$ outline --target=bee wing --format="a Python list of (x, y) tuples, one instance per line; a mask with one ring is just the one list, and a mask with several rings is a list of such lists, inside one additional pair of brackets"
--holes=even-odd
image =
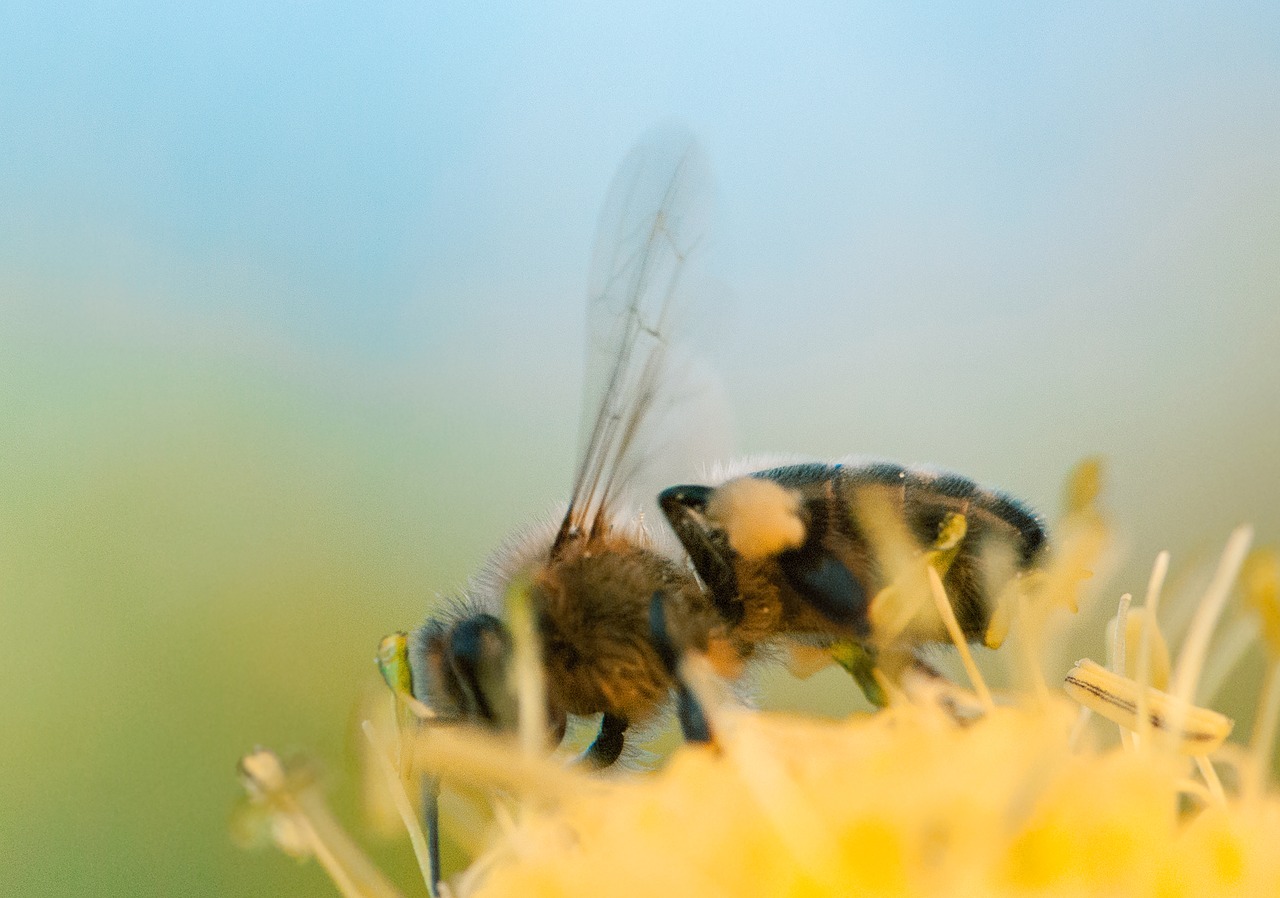
[(668, 377), (671, 364), (674, 300), (689, 254), (698, 246), (708, 225), (711, 195), (709, 173), (701, 151), (688, 133), (676, 128), (663, 128), (646, 135), (625, 159), (615, 177), (598, 226), (589, 287), (586, 384), (579, 460), (569, 507), (552, 550), (573, 534), (596, 534), (606, 527), (612, 506), (642, 464), (650, 432), (673, 400)]

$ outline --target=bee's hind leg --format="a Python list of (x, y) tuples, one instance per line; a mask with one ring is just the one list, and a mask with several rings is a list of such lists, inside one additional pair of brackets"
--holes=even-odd
[(870, 703), (880, 709), (889, 705), (891, 691), (916, 704), (938, 706), (959, 723), (966, 724), (981, 718), (985, 713), (985, 708), (974, 694), (953, 682), (917, 653), (890, 653), (886, 656), (879, 655), (871, 648), (855, 641), (841, 641), (831, 647), (832, 656), (856, 681)]
[(622, 752), (625, 741), (625, 733), (630, 721), (619, 715), (606, 713), (602, 716), (599, 733), (581, 757), (581, 762), (597, 769), (607, 768), (617, 761)]
[(651, 598), (649, 614), (650, 638), (662, 662), (675, 685), (678, 718), (684, 739), (689, 742), (700, 743), (709, 743), (714, 740), (706, 714), (694, 695), (679, 673), (679, 652), (673, 641), (666, 621), (665, 598), (661, 592), (655, 592)]
[(986, 713), (986, 708), (974, 693), (952, 681), (917, 654), (913, 654), (909, 663), (900, 674), (900, 685), (910, 700), (919, 704), (933, 704), (939, 707), (961, 725), (966, 725), (981, 719)]
[(885, 708), (889, 702), (883, 685), (877, 677), (876, 654), (860, 641), (848, 640), (835, 643), (831, 648), (831, 654), (835, 661), (852, 676), (868, 701), (877, 708)]

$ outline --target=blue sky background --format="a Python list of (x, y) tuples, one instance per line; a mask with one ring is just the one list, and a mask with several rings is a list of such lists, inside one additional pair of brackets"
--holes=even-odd
[[(242, 858), (223, 844), (231, 756), (261, 738), (294, 739), (341, 758), (339, 726), (377, 635), (415, 622), (434, 592), (455, 588), (505, 530), (564, 496), (576, 445), (586, 275), (596, 217), (614, 168), (640, 132), (674, 116), (700, 135), (718, 185), (718, 216), (705, 263), (716, 283), (701, 344), (722, 375), (739, 451), (877, 455), (955, 467), (1053, 510), (1067, 467), (1088, 453), (1110, 458), (1111, 504), (1126, 550), (1114, 589), (1140, 589), (1151, 555), (1167, 546), (1190, 567), (1212, 555), (1235, 523), (1252, 520), (1267, 543), (1280, 535), (1280, 5), (1104, 3), (851, 3), (741, 6), (255, 3), (206, 5), (9, 3), (0, 26), (0, 406), (8, 420), (0, 556), (10, 583), (4, 673), (29, 738), (9, 745), (8, 844), (24, 852), (26, 894), (57, 894), (80, 877), (101, 893), (232, 893), (304, 882), (290, 865)], [(194, 734), (178, 773), (90, 863), (74, 842), (100, 830), (47, 797), (71, 790), (114, 809), (146, 792), (131, 761), (139, 731)], [(104, 737), (103, 762), (76, 761), (51, 709), (91, 700), (130, 733)], [(171, 662), (226, 704), (220, 712), (152, 687)], [(26, 686), (50, 630), (96, 679), (63, 669)], [(186, 840), (158, 860), (135, 846), (187, 814)]]

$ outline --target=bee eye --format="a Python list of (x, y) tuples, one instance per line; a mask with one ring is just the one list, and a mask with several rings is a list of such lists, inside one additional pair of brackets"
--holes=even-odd
[(505, 680), (505, 674), (511, 649), (511, 638), (504, 625), (492, 615), (482, 614), (461, 621), (455, 626), (449, 638), (449, 652), (451, 665), (474, 716), (491, 723), (498, 723), (504, 701), (500, 692)]

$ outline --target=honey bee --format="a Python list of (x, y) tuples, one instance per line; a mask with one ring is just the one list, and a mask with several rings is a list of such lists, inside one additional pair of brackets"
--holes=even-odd
[[(672, 533), (654, 533), (629, 504), (629, 490), (654, 450), (650, 437), (672, 402), (672, 303), (688, 259), (703, 237), (707, 198), (705, 162), (692, 139), (666, 130), (642, 141), (618, 170), (599, 227), (589, 306), (587, 424), (568, 507), (560, 519), (533, 526), (500, 547), (452, 610), (430, 618), (410, 636), (407, 649), (413, 696), (442, 720), (513, 732), (520, 716), (510, 676), (514, 640), (502, 614), (503, 597), (513, 582), (525, 582), (540, 647), (550, 736), (563, 736), (569, 716), (601, 715), (598, 732), (582, 759), (605, 768), (620, 758), (628, 728), (654, 720), (673, 700), (686, 739), (710, 739), (706, 717), (679, 674), (681, 657), (690, 652), (704, 654), (718, 673), (732, 680), (783, 640), (862, 648), (865, 664), (849, 666), (874, 699), (875, 669), (941, 636), (934, 630), (899, 626), (894, 639), (878, 639), (875, 603), (892, 577), (877, 550), (875, 527), (858, 509), (886, 507), (918, 549), (934, 545), (950, 520), (962, 515), (968, 530), (953, 550), (944, 583), (966, 638), (982, 638), (991, 623), (991, 594), (1035, 563), (1045, 539), (1041, 521), (1017, 501), (958, 476), (887, 464), (803, 464), (758, 471), (732, 470), (710, 485), (671, 487), (658, 497)], [(1011, 564), (993, 576), (986, 549), (995, 544), (1010, 546)], [(426, 815), (435, 818), (429, 794)]]

